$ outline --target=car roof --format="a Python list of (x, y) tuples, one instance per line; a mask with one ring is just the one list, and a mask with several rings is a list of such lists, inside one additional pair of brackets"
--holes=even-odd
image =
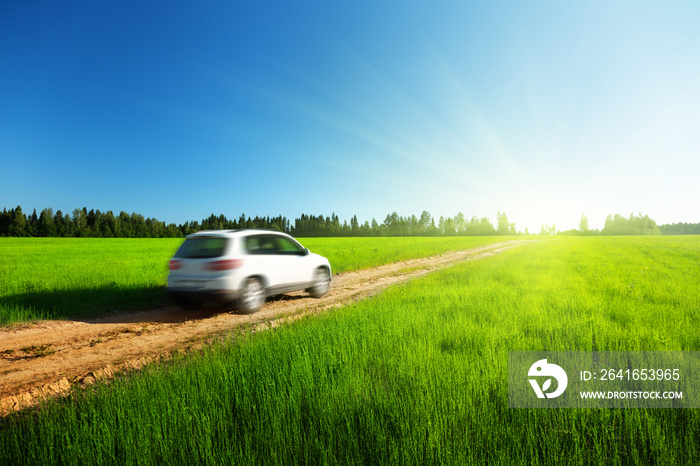
[(286, 233), (271, 229), (240, 229), (236, 230), (203, 230), (187, 236), (187, 237), (208, 236), (222, 236), (229, 237), (246, 236), (254, 234), (274, 234), (288, 236), (290, 236)]

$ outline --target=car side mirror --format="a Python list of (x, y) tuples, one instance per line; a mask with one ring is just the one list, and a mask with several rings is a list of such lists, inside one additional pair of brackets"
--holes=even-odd
[(308, 249), (306, 248), (304, 248), (304, 249), (301, 254), (301, 255), (305, 256), (309, 254), (310, 253)]

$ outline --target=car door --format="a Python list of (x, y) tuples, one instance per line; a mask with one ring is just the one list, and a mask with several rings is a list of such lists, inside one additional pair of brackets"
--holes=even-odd
[(256, 235), (250, 235), (245, 238), (246, 259), (248, 272), (249, 275), (259, 275), (266, 279), (268, 287), (274, 287), (279, 285), (284, 280), (281, 275), (279, 263), (277, 263), (275, 238), (265, 234), (258, 234)]
[(275, 239), (276, 252), (275, 262), (279, 268), (280, 284), (286, 287), (303, 288), (311, 281), (312, 271), (308, 270), (308, 264), (306, 251), (300, 244), (285, 236), (277, 235)]

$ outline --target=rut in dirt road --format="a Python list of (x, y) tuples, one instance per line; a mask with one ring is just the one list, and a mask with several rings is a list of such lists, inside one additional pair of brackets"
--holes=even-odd
[(449, 252), (439, 256), (410, 260), (358, 271), (334, 275), (331, 290), (323, 299), (315, 299), (302, 292), (285, 295), (281, 300), (267, 302), (259, 312), (251, 315), (235, 314), (219, 307), (207, 307), (194, 311), (171, 307), (78, 321), (43, 321), (26, 328), (14, 330), (0, 330), (0, 415), (30, 405), (39, 396), (66, 393), (73, 385), (90, 383), (101, 377), (110, 377), (117, 371), (140, 367), (144, 364), (167, 357), (172, 351), (189, 349), (202, 345), (215, 336), (250, 326), (257, 327), (275, 325), (297, 316), (341, 306), (372, 295), (392, 285), (465, 260), (472, 260), (499, 253), (528, 241), (507, 241), (462, 251)]

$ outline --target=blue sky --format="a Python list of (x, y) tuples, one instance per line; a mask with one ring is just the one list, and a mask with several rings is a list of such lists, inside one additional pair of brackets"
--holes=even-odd
[(576, 228), (583, 212), (598, 229), (609, 213), (643, 212), (661, 223), (700, 221), (700, 29), (700, 2), (536, 2), (332, 2), (38, 2), (4, 1), (0, 5), (0, 208), (21, 205), (25, 211), (50, 207), (68, 212), (80, 207), (137, 213), (176, 223), (222, 213), (228, 217), (312, 213), (381, 221), (394, 210), (405, 217), (428, 209), (434, 216), (463, 214), (496, 219), (496, 211), (505, 211), (518, 229), (555, 223), (558, 229)]

